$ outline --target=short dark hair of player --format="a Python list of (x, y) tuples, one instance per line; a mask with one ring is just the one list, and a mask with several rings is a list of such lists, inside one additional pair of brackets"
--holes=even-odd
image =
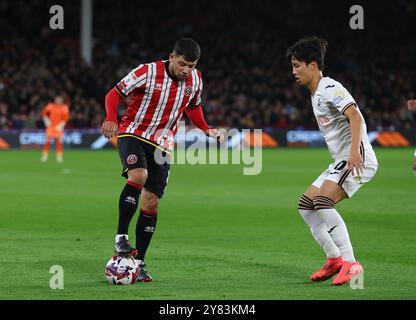
[(307, 65), (313, 61), (316, 61), (319, 69), (323, 71), (324, 64), (324, 60), (328, 43), (325, 39), (313, 36), (309, 36), (301, 39), (294, 44), (288, 49), (286, 53), (286, 57), (293, 58), (306, 63)]
[(175, 43), (175, 44), (173, 52), (177, 55), (179, 56), (183, 56), (186, 61), (192, 62), (196, 61), (200, 58), (201, 52), (200, 46), (199, 46), (197, 42), (190, 38), (183, 38), (179, 40)]

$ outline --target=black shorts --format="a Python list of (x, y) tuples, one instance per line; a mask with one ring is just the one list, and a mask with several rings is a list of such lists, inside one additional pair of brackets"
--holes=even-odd
[[(148, 172), (148, 177), (144, 186), (145, 189), (155, 194), (161, 199), (163, 195), (168, 182), (170, 167), (169, 161), (159, 165), (155, 160), (155, 150), (158, 150), (156, 145), (140, 137), (128, 134), (124, 134), (118, 137), (117, 144), (120, 157), (123, 168), (122, 176), (128, 179), (128, 170), (139, 168), (145, 168)], [(164, 153), (163, 153), (164, 156), (169, 156)]]

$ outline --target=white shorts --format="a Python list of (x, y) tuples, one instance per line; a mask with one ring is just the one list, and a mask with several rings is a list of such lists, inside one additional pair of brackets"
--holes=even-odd
[(345, 192), (349, 198), (365, 183), (370, 181), (374, 176), (377, 170), (378, 166), (377, 164), (365, 164), (363, 172), (360, 176), (352, 176), (350, 170), (347, 170), (347, 160), (338, 160), (333, 163), (329, 165), (328, 169), (323, 172), (323, 173), (311, 184), (319, 189), (325, 180), (329, 180), (334, 182), (338, 184)]

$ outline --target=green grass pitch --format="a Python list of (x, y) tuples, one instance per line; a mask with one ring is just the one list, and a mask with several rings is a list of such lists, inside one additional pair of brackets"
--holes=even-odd
[[(64, 164), (55, 163), (53, 152), (48, 163), (40, 163), (40, 151), (9, 151), (0, 153), (0, 250), (2, 257), (1, 268), (0, 299), (288, 299), (416, 299), (416, 178), (411, 169), (414, 149), (376, 149), (380, 164), (376, 177), (353, 197), (337, 206), (348, 226), (356, 257), (365, 267), (364, 288), (354, 290), (348, 285), (333, 287), (330, 282), (312, 283), (308, 281), (310, 274), (320, 267), (325, 258), (297, 211), (297, 202), (300, 195), (331, 161), (326, 149), (278, 149), (263, 151), (263, 170), (259, 176), (243, 176), (242, 165), (173, 165), (164, 200), (160, 203), (158, 226), (147, 256), (148, 269), (155, 280), (151, 283), (141, 283), (130, 286), (114, 286), (107, 283), (104, 276), (104, 266), (112, 253), (118, 215), (118, 196), (126, 181), (121, 177), (117, 151), (66, 151)], [(64, 290), (53, 290), (49, 287), (50, 269), (55, 264), (64, 268)], [(130, 228), (130, 238), (134, 239), (135, 218)]]

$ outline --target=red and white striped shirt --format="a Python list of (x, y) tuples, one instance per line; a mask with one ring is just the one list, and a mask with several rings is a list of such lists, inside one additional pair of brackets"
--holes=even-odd
[(186, 108), (198, 107), (201, 103), (201, 98), (203, 87), (203, 83), (200, 70), (194, 69), (189, 77), (184, 81), (175, 80), (170, 77), (167, 71), (167, 61), (157, 61), (151, 63), (143, 64), (134, 69), (115, 86), (116, 91), (121, 95), (125, 97), (130, 96), (131, 100), (127, 108), (126, 114), (121, 121), (118, 134), (132, 134), (151, 141), (169, 150), (173, 149), (173, 137), (177, 130), (177, 124)]

